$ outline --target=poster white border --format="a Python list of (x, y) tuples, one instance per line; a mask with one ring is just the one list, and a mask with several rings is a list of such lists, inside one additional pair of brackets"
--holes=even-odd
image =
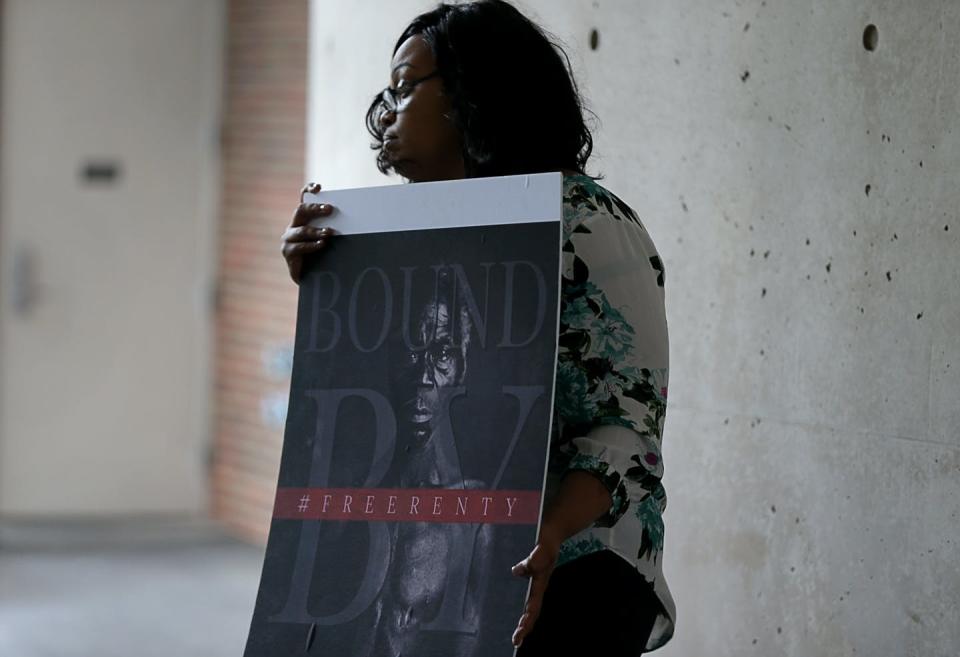
[(395, 232), (399, 231), (554, 221), (562, 221), (562, 173), (549, 173), (456, 180), (340, 190), (322, 190), (317, 194), (304, 194), (304, 203), (328, 203), (336, 209), (331, 216), (313, 221), (311, 225), (325, 225), (342, 235)]

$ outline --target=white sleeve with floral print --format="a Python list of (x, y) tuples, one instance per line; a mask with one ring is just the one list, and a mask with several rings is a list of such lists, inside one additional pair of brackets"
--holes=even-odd
[(664, 268), (652, 240), (633, 210), (596, 182), (586, 176), (567, 176), (564, 180), (564, 232), (561, 310), (555, 405), (556, 418), (547, 491), (549, 497), (565, 471), (584, 470), (596, 475), (610, 491), (613, 502), (608, 512), (592, 527), (569, 539), (561, 548), (560, 563), (607, 548), (628, 560), (653, 587), (663, 607), (645, 650), (654, 650), (672, 637), (676, 607), (662, 574), (661, 557), (664, 539), (663, 513), (667, 499), (662, 483), (661, 441), (665, 419), (669, 361), (668, 337), (664, 303)]

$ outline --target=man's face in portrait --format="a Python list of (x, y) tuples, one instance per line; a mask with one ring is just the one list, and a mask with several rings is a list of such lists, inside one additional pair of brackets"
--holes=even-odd
[(428, 302), (422, 308), (417, 318), (417, 324), (411, 336), (414, 344), (427, 346), (417, 349), (404, 348), (398, 379), (401, 404), (400, 418), (410, 429), (415, 437), (427, 438), (435, 427), (443, 408), (442, 395), (444, 389), (460, 385), (464, 379), (466, 346), (464, 342), (467, 338), (461, 330), (463, 321), (455, 321), (446, 300)]

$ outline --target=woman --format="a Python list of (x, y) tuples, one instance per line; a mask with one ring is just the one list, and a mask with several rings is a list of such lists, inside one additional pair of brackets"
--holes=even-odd
[[(660, 447), (666, 404), (668, 346), (663, 294), (664, 272), (656, 248), (632, 209), (584, 173), (593, 145), (566, 55), (532, 22), (502, 0), (481, 0), (461, 5), (443, 5), (414, 19), (398, 39), (392, 60), (390, 86), (375, 97), (366, 116), (381, 172), (396, 172), (412, 183), (475, 177), (559, 171), (564, 173), (564, 262), (556, 397), (556, 432), (552, 442), (545, 511), (538, 540), (528, 557), (513, 567), (514, 574), (532, 579), (528, 602), (512, 638), (522, 657), (545, 655), (636, 655), (662, 646), (672, 637), (675, 611), (661, 568), (664, 496)], [(307, 225), (310, 221), (332, 215), (330, 205), (301, 203), (283, 237), (282, 251), (294, 282), (298, 282), (304, 257), (322, 250), (335, 230)], [(319, 192), (319, 185), (308, 185), (303, 192)]]

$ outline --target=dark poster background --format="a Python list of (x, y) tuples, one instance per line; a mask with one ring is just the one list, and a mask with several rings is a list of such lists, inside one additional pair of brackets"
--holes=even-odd
[(509, 637), (522, 611), (527, 583), (511, 575), (509, 567), (527, 555), (535, 540), (548, 442), (557, 330), (559, 223), (548, 222), (339, 236), (307, 267), (301, 285), (293, 374), (276, 505), (245, 657), (315, 654), (360, 657), (406, 655), (513, 655)]

